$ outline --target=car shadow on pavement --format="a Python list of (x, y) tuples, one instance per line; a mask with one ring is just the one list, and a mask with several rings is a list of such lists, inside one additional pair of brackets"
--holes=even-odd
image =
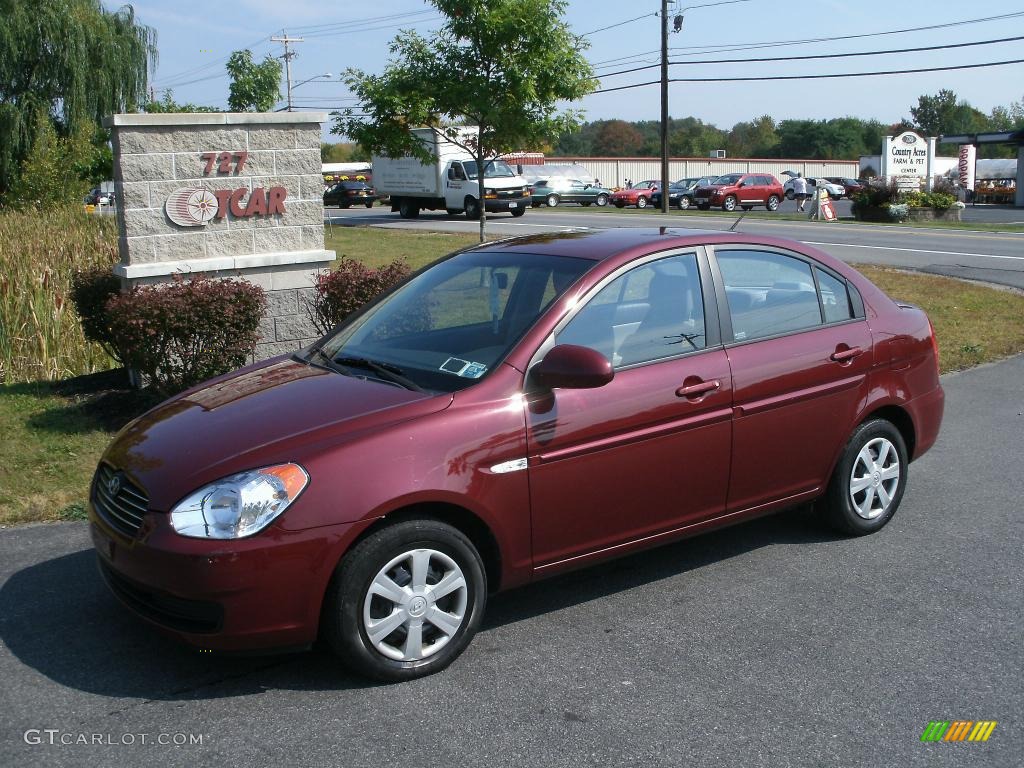
[[(251, 695), (269, 690), (343, 690), (373, 687), (377, 684), (352, 676), (327, 652), (317, 649), (310, 653), (269, 656), (239, 656), (208, 654), (187, 647), (135, 617), (113, 597), (99, 575), (91, 547), (15, 571), (0, 590), (0, 639), (21, 663), (61, 686), (104, 697), (186, 701)], [(651, 583), (770, 545), (836, 541), (805, 509), (798, 509), (618, 560), (602, 566), (599, 579), (592, 570), (579, 571), (493, 597), (483, 623), (482, 632)]]

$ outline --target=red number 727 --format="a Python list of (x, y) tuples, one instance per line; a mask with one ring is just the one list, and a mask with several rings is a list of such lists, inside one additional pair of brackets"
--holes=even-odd
[(245, 165), (248, 155), (248, 151), (226, 152), (217, 153), (211, 152), (201, 153), (200, 158), (206, 163), (203, 172), (204, 175), (208, 175), (211, 171), (215, 162), (218, 164), (217, 173), (231, 173), (232, 160), (236, 160), (235, 173), (241, 173)]

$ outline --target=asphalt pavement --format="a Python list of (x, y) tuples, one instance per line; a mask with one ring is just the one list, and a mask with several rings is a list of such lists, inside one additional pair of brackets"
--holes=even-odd
[[(809, 243), (846, 262), (880, 264), (993, 283), (1024, 289), (1024, 233), (927, 227), (871, 225), (851, 222), (795, 221), (762, 216), (746, 216), (736, 224), (739, 215), (708, 214), (699, 211), (645, 212), (565, 206), (532, 209), (520, 219), (497, 213), (488, 218), (489, 231), (504, 236), (595, 228), (668, 226), (726, 230), (735, 225), (740, 232), (778, 236)], [(405, 220), (385, 206), (371, 209), (326, 209), (325, 220), (331, 226), (358, 225), (408, 229), (477, 232), (479, 223), (441, 213), (423, 212), (417, 220)], [(1024, 223), (1024, 210), (1001, 207), (969, 207), (964, 214), (978, 223), (993, 224)], [(779, 210), (783, 213), (796, 213), (796, 202), (785, 201)], [(849, 216), (849, 201), (838, 201), (839, 216)]]
[[(402, 685), (375, 685), (348, 675), (324, 652), (264, 658), (216, 658), (184, 648), (135, 619), (108, 594), (96, 571), (85, 523), (42, 525), (0, 530), (0, 766), (223, 766), (227, 765), (634, 766), (1020, 766), (1024, 752), (1024, 586), (1021, 567), (1024, 434), (1024, 356), (942, 378), (948, 396), (945, 425), (936, 447), (912, 466), (904, 503), (890, 525), (874, 536), (852, 539), (834, 537), (801, 510), (766, 518), (497, 596), (490, 602), (483, 629), (463, 657), (444, 673)], [(999, 722), (986, 743), (921, 743), (922, 731), (933, 720), (993, 720)]]

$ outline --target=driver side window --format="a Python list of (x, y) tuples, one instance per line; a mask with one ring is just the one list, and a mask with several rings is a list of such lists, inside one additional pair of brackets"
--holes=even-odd
[(621, 275), (609, 283), (588, 301), (556, 336), (555, 343), (586, 346), (602, 353), (617, 368), (644, 363), (705, 348), (704, 306), (695, 254), (682, 254), (646, 263)]

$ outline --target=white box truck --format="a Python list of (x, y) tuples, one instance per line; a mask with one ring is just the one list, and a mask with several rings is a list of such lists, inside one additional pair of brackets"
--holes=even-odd
[[(412, 156), (398, 158), (373, 155), (373, 184), (379, 194), (390, 196), (392, 211), (398, 211), (403, 218), (416, 218), (422, 209), (436, 210), (445, 209), (450, 216), (464, 212), (469, 219), (479, 219), (481, 199), (476, 162), (471, 153), (451, 141), (438, 130), (431, 128), (418, 128), (411, 131), (438, 159), (425, 165)], [(515, 216), (522, 216), (530, 205), (529, 185), (504, 160), (496, 159), (486, 163), (483, 202), (488, 213), (508, 212)], [(476, 136), (476, 128), (462, 128), (462, 136)]]

